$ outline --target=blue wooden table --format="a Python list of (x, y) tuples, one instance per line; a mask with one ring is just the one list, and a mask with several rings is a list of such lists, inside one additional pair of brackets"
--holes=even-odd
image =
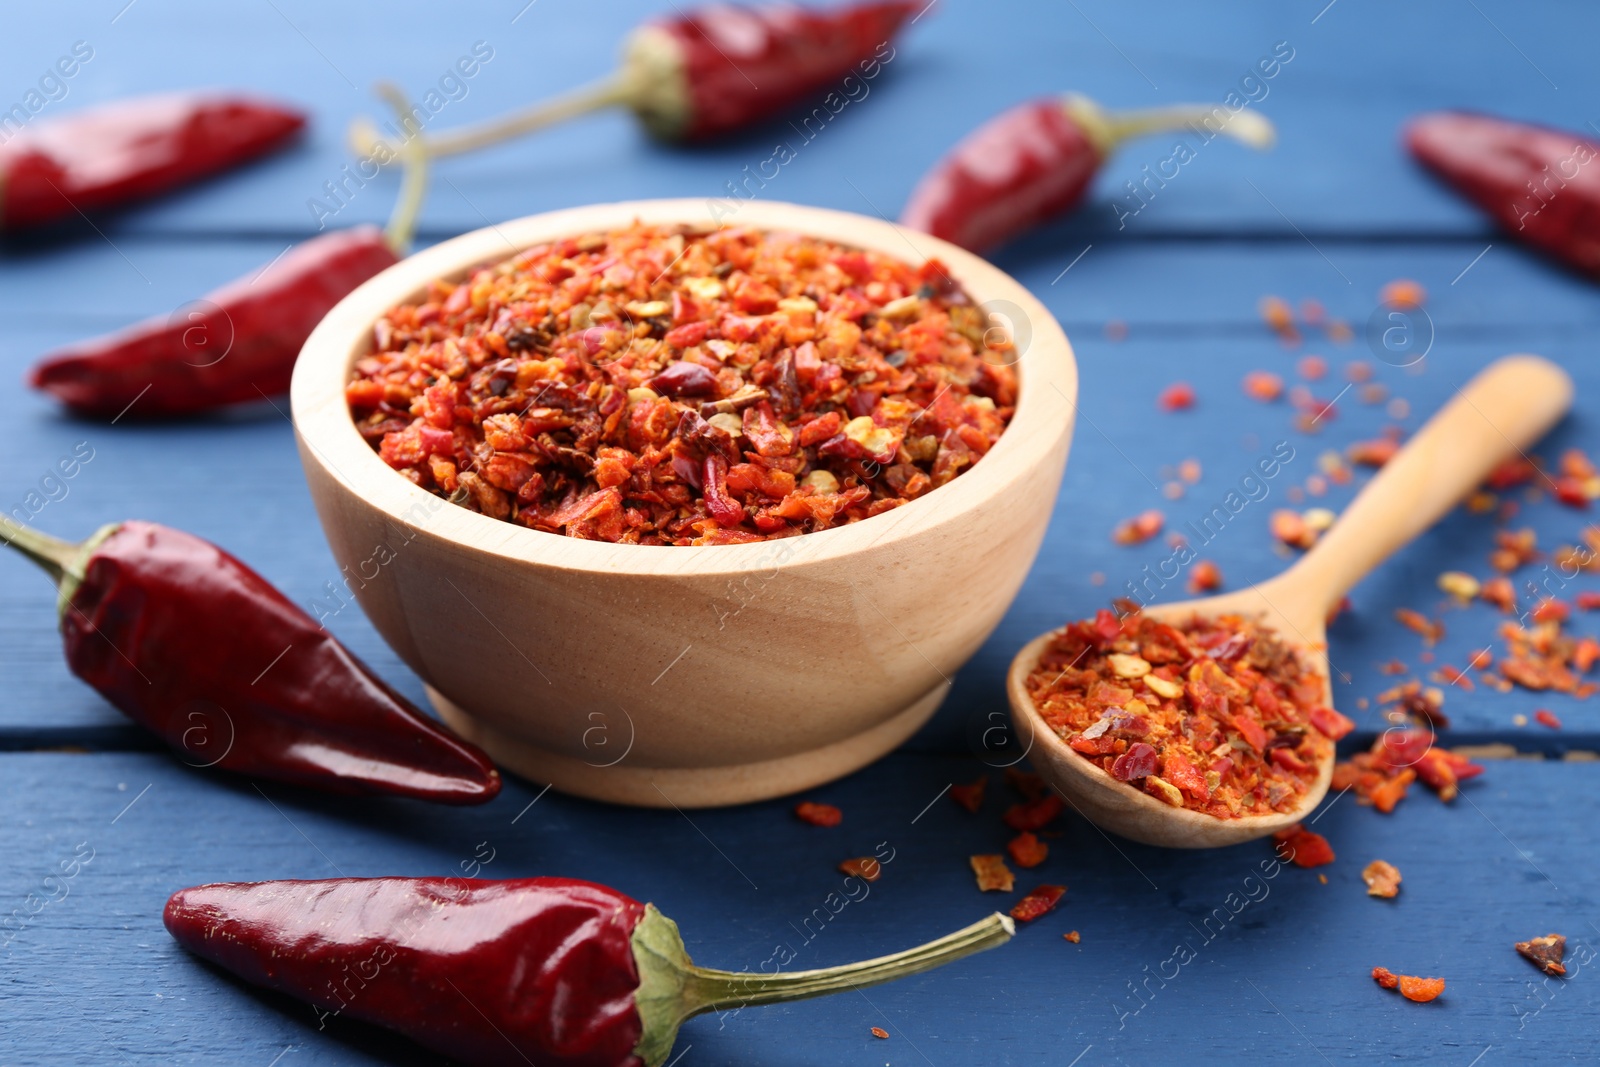
[[(959, 927), (1009, 899), (976, 892), (965, 857), (1004, 845), (998, 766), (1014, 757), (986, 745), (1005, 708), (1002, 674), (1015, 648), (1036, 632), (1090, 612), (1168, 552), (1160, 542), (1117, 548), (1108, 532), (1127, 515), (1160, 506), (1174, 527), (1206, 513), (1276, 441), (1296, 449), (1283, 477), (1205, 550), (1235, 587), (1283, 567), (1265, 521), (1332, 451), (1394, 423), (1413, 429), (1479, 367), (1506, 351), (1536, 351), (1563, 362), (1580, 384), (1577, 408), (1539, 452), (1599, 447), (1596, 290), (1508, 242), (1416, 170), (1396, 144), (1404, 117), (1440, 105), (1476, 107), (1580, 129), (1600, 116), (1592, 5), (1453, 0), (1397, 5), (1351, 0), (1220, 5), (940, 0), (910, 30), (884, 76), (772, 181), (761, 195), (893, 217), (920, 172), (961, 132), (1003, 107), (1038, 94), (1076, 88), (1117, 107), (1251, 95), (1280, 128), (1278, 149), (1262, 156), (1219, 141), (1133, 211), (1125, 188), (1172, 153), (1166, 138), (1133, 143), (1111, 162), (1083, 211), (997, 255), (1065, 324), (1083, 368), (1083, 416), (1049, 537), (1023, 594), (929, 725), (898, 753), (813, 795), (846, 811), (837, 830), (801, 826), (783, 801), (687, 814), (606, 808), (515, 780), (486, 808), (448, 811), (399, 801), (339, 801), (189, 769), (153, 745), (63, 668), (48, 585), (19, 558), (0, 559), (0, 915), (23, 904), (63, 859), (91, 854), (64, 898), (26, 919), (0, 956), (0, 1063), (433, 1063), (402, 1040), (341, 1019), (319, 1032), (311, 1009), (225, 979), (176, 949), (158, 919), (171, 890), (209, 880), (397, 874), (572, 875), (620, 886), (676, 917), (702, 963), (752, 969), (787, 944), (798, 968), (878, 955)], [(1599, 769), (1580, 757), (1600, 747), (1600, 716), (1577, 700), (1450, 689), (1451, 743), (1510, 746), (1451, 806), (1419, 790), (1388, 818), (1343, 799), (1318, 817), (1340, 858), (1323, 872), (1263, 872), (1264, 844), (1194, 855), (1133, 846), (1068, 817), (1045, 865), (1020, 880), (1068, 884), (1063, 904), (1003, 949), (873, 992), (695, 1020), (680, 1035), (680, 1065), (1069, 1064), (1199, 1062), (1592, 1062), (1600, 998), (1588, 964), (1600, 942)], [(667, 6), (646, 0), (345, 4), (299, 0), (99, 0), (10, 10), (0, 44), (0, 104), (10, 105), (79, 40), (94, 50), (51, 113), (136, 92), (211, 84), (254, 88), (301, 102), (316, 118), (302, 146), (164, 201), (0, 250), (0, 372), (10, 382), (50, 347), (181, 305), (316, 231), (312, 201), (346, 162), (342, 133), (380, 77), (420, 94), (480, 40), (494, 56), (434, 121), (454, 126), (591, 78), (609, 65), (625, 27)], [(0, 419), (0, 503), (9, 512), (49, 488), (33, 522), (66, 537), (127, 516), (175, 524), (226, 545), (304, 604), (338, 575), (305, 493), (288, 423), (271, 406), (208, 422), (169, 426), (81, 423), (19, 390)], [(602, 199), (712, 196), (792, 133), (783, 122), (692, 152), (650, 143), (624, 115), (605, 115), (440, 167), (421, 233), (427, 243), (501, 219)], [(1500, 617), (1484, 605), (1448, 611), (1434, 581), (1447, 568), (1485, 574), (1493, 518), (1456, 513), (1360, 585), (1331, 635), (1339, 702), (1367, 740), (1384, 724), (1370, 699), (1397, 680), (1377, 668), (1392, 658), (1425, 672), (1419, 639), (1391, 618), (1397, 605), (1444, 613), (1448, 629), (1435, 663), (1457, 663), (1493, 639)], [(1329, 359), (1324, 397), (1342, 389), (1345, 363), (1365, 359), (1410, 413), (1398, 418), (1349, 394), (1318, 434), (1297, 432), (1287, 407), (1246, 401), (1238, 382), (1252, 368), (1285, 373), (1308, 351)], [(1377, 360), (1363, 338), (1382, 283), (1403, 275), (1427, 286), (1432, 350), (1410, 369)], [(1285, 350), (1255, 314), (1263, 293), (1318, 300), (1357, 329), (1354, 343)], [(895, 856), (868, 898), (828, 913), (837, 862), (886, 842)], [(332, 619), (335, 632), (415, 699), (422, 689), (357, 612)], [(1548, 981), (1511, 951), (1512, 942), (1554, 930), (1569, 936), (1570, 978)], [(1536, 528), (1544, 547), (1574, 541), (1588, 517), (1548, 501), (1524, 500), (1516, 522)], [(1377, 989), (1367, 974), (1376, 965), (1450, 980), (1442, 1000), (1419, 1006)], [(353, 195), (331, 222), (381, 221), (395, 190), (387, 175)], [(1381, 855), (1406, 876), (1398, 902), (1367, 899), (1358, 871)], [(986, 812), (970, 817), (940, 794), (988, 769), (994, 779)], [(1193, 412), (1161, 414), (1155, 394), (1180, 377), (1199, 391)], [(1162, 495), (1177, 463), (1194, 457), (1204, 475), (1179, 501)], [(84, 444), (94, 455), (68, 483), (43, 482), (56, 460)], [(1260, 57), (1293, 50), (1271, 81), (1249, 79)], [(1540, 706), (1557, 712), (1564, 730), (1516, 724)], [(1337, 510), (1359, 486), (1349, 484), (1316, 501)]]

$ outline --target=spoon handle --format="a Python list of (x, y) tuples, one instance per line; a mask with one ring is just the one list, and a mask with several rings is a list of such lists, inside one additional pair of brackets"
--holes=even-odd
[(1534, 355), (1510, 355), (1497, 360), (1468, 382), (1374, 477), (1315, 546), (1285, 577), (1313, 597), (1320, 597), (1325, 615), (1361, 577), (1431, 526), (1477, 485), (1497, 466), (1533, 445), (1567, 412), (1573, 397), (1573, 384), (1566, 372), (1554, 363)]

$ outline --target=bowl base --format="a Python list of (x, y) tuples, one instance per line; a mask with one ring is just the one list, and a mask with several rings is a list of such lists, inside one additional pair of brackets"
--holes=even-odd
[(785, 757), (743, 764), (700, 767), (652, 767), (633, 764), (626, 758), (610, 766), (598, 765), (540, 748), (485, 725), (430, 686), (426, 690), (434, 707), (453, 730), (486, 751), (503, 768), (566, 793), (606, 802), (656, 808), (702, 808), (760, 801), (804, 790), (852, 773), (893, 750), (924, 724), (941, 704), (950, 686), (944, 682), (901, 711), (866, 731), (822, 747)]

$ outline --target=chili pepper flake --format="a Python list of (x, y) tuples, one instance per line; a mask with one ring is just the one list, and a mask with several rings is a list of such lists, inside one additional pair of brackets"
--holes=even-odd
[(860, 878), (867, 882), (875, 882), (879, 880), (882, 868), (881, 863), (875, 858), (871, 856), (848, 859), (838, 864), (838, 870), (846, 875)]
[(1426, 297), (1425, 289), (1417, 282), (1407, 279), (1396, 279), (1384, 285), (1379, 294), (1379, 303), (1403, 309), (1416, 309), (1421, 307)]
[(1347, 446), (1346, 455), (1350, 462), (1358, 465), (1376, 468), (1382, 467), (1400, 451), (1400, 442), (1392, 437), (1383, 437), (1365, 441), (1359, 441)]
[(1368, 864), (1362, 871), (1362, 877), (1366, 885), (1367, 895), (1391, 900), (1398, 895), (1402, 877), (1400, 871), (1390, 863), (1381, 859), (1377, 859)]
[(1500, 576), (1485, 580), (1481, 585), (1479, 596), (1486, 602), (1503, 612), (1515, 614), (1516, 610), (1516, 594), (1512, 584), (1508, 578)]
[[(1326, 682), (1298, 651), (1270, 629), (1238, 616), (1200, 617), (1176, 626), (1133, 611), (1119, 619), (1110, 612), (1069, 625), (1054, 638), (1025, 684), (1040, 716), (1072, 749), (1113, 777), (1166, 803), (1222, 818), (1293, 809), (1317, 779), (1317, 769), (1336, 741), (1354, 725), (1325, 704)], [(1037, 827), (1013, 824), (1018, 831)]]
[(949, 792), (952, 799), (959, 805), (970, 813), (976, 813), (982, 806), (988, 781), (988, 776), (982, 776), (968, 784), (952, 785)]
[(1010, 344), (932, 260), (920, 266), (815, 239), (732, 226), (709, 231), (637, 223), (624, 229), (538, 245), (456, 283), (436, 282), (417, 301), (392, 308), (374, 330), (373, 351), (355, 363), (350, 390), (357, 427), (386, 462), (418, 486), (485, 514), (545, 532), (618, 543), (678, 545), (732, 544), (813, 532), (872, 518), (938, 488), (980, 463), (1010, 422), (1018, 393)]
[(1020, 922), (1030, 922), (1054, 909), (1057, 904), (1066, 891), (1066, 887), (1057, 885), (1041, 885), (1033, 890), (1016, 903), (1009, 911), (1010, 916)]
[(1535, 710), (1533, 715), (1533, 719), (1540, 724), (1552, 730), (1558, 730), (1562, 729), (1562, 725), (1561, 721), (1555, 714), (1548, 710), (1543, 708)]
[(1563, 935), (1553, 933), (1514, 944), (1515, 950), (1547, 974), (1558, 977), (1565, 976), (1566, 972), (1563, 962), (1566, 940)]
[(870, 1029), (870, 1033), (876, 1038), (881, 1039), (888, 1039), (890, 1035), (884, 1028), (874, 1026)]
[(1372, 977), (1383, 989), (1395, 989), (1399, 984), (1399, 978), (1386, 968), (1376, 966), (1372, 971)]
[(1014, 875), (1005, 864), (1003, 856), (996, 854), (979, 854), (969, 857), (969, 862), (974, 872), (980, 891), (990, 891), (1011, 892), (1014, 887)]
[(1081, 937), (1080, 932), (1076, 930), (1072, 930), (1063, 935), (1064, 939), (1074, 944), (1081, 943)]
[(1218, 590), (1223, 587), (1223, 576), (1217, 564), (1209, 560), (1199, 560), (1192, 567), (1186, 586), (1191, 594), (1198, 595)]
[(1252, 371), (1245, 376), (1242, 384), (1245, 395), (1260, 402), (1269, 403), (1280, 398), (1285, 387), (1281, 375), (1265, 371)]
[(1309, 528), (1301, 514), (1289, 509), (1277, 509), (1272, 512), (1269, 520), (1272, 536), (1286, 545), (1308, 550), (1316, 542), (1316, 534)]
[(1036, 831), (1042, 829), (1059, 816), (1064, 807), (1063, 801), (1055, 793), (1047, 793), (1036, 800), (1013, 805), (1004, 813), (1003, 820), (1009, 828), (1019, 831)]
[(793, 810), (795, 815), (804, 822), (814, 826), (825, 827), (834, 827), (842, 822), (842, 811), (836, 806), (808, 801), (797, 804)]
[(1311, 868), (1333, 863), (1335, 855), (1328, 841), (1321, 834), (1305, 829), (1300, 823), (1272, 834), (1276, 850), (1281, 859), (1304, 868)]
[(1043, 863), (1048, 855), (1048, 845), (1038, 839), (1034, 833), (1025, 831), (1008, 842), (1007, 850), (1013, 862), (1023, 868), (1034, 868)]
[(1415, 610), (1404, 608), (1395, 609), (1394, 616), (1397, 621), (1423, 638), (1425, 647), (1433, 647), (1444, 635), (1444, 628), (1441, 622), (1433, 621)]
[(1196, 400), (1195, 390), (1189, 383), (1179, 381), (1168, 386), (1158, 395), (1157, 404), (1162, 410), (1169, 411), (1185, 410), (1194, 407)]
[(1162, 511), (1151, 509), (1121, 523), (1113, 531), (1112, 538), (1115, 543), (1126, 545), (1139, 544), (1150, 540), (1158, 535), (1164, 527), (1165, 517)]
[(1293, 334), (1295, 330), (1293, 311), (1286, 301), (1276, 296), (1263, 296), (1258, 303), (1258, 310), (1265, 323), (1273, 330), (1281, 335)]
[(1306, 355), (1297, 362), (1297, 371), (1301, 377), (1307, 380), (1318, 380), (1326, 376), (1327, 370), (1327, 364), (1325, 359), (1318, 355)]

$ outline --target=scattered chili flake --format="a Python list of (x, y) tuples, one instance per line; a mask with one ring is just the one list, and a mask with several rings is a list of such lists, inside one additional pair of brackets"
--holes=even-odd
[(1515, 531), (1501, 530), (1495, 533), (1496, 549), (1491, 553), (1490, 561), (1494, 568), (1508, 574), (1524, 565), (1538, 561), (1541, 557), (1536, 546), (1536, 533), (1531, 527)]
[(996, 854), (980, 854), (969, 857), (969, 862), (975, 874), (980, 891), (991, 891), (1012, 892), (1014, 885), (1014, 874), (1006, 867), (1003, 856)]
[(1280, 334), (1293, 334), (1295, 329), (1293, 312), (1289, 304), (1278, 296), (1263, 296), (1258, 303), (1259, 313), (1269, 327)]
[(1405, 663), (1398, 660), (1391, 660), (1379, 665), (1380, 673), (1387, 675), (1396, 675), (1405, 674), (1408, 669)]
[(1377, 859), (1368, 864), (1362, 871), (1362, 877), (1366, 885), (1368, 896), (1390, 899), (1397, 897), (1402, 879), (1400, 871), (1390, 863), (1381, 859)]
[(1017, 388), (1010, 343), (933, 260), (920, 266), (808, 237), (737, 227), (703, 230), (636, 223), (625, 229), (539, 244), (456, 283), (437, 281), (415, 302), (392, 308), (375, 328), (373, 352), (356, 361), (349, 390), (355, 424), (385, 462), (415, 484), (478, 512), (545, 532), (618, 543), (677, 545), (730, 544), (812, 532), (871, 518), (944, 485), (982, 460), (1013, 416)]
[(1301, 377), (1307, 380), (1319, 380), (1327, 374), (1327, 364), (1325, 359), (1318, 355), (1306, 355), (1297, 362), (1297, 370)]
[[(1074, 750), (1113, 777), (1164, 802), (1225, 819), (1294, 809), (1317, 780), (1319, 765), (1354, 724), (1325, 705), (1327, 683), (1303, 655), (1271, 629), (1237, 616), (1199, 617), (1174, 626), (1132, 610), (1120, 620), (1108, 610), (1094, 619), (1071, 623), (1052, 640), (1025, 684), (1041, 718)], [(1037, 828), (1007, 820), (1017, 830)]]
[(1312, 531), (1300, 513), (1287, 509), (1279, 509), (1272, 512), (1270, 518), (1270, 529), (1273, 536), (1286, 545), (1303, 549), (1308, 549), (1314, 545), (1317, 538), (1316, 532)]
[(988, 779), (985, 774), (969, 784), (952, 785), (949, 791), (952, 799), (959, 805), (969, 812), (975, 813), (981, 808), (985, 795)]
[(1422, 637), (1425, 647), (1433, 647), (1444, 635), (1444, 628), (1442, 622), (1430, 620), (1419, 612), (1406, 608), (1395, 609), (1394, 616), (1396, 620)]
[(1163, 530), (1165, 519), (1164, 514), (1158, 510), (1151, 509), (1121, 523), (1113, 531), (1112, 538), (1117, 544), (1129, 545), (1143, 543), (1157, 536)]
[(842, 811), (836, 806), (808, 801), (797, 804), (794, 809), (794, 814), (804, 822), (818, 827), (831, 827), (839, 825), (842, 820)]
[(1329, 340), (1341, 344), (1349, 343), (1353, 339), (1354, 333), (1349, 324), (1341, 320), (1330, 320), (1325, 329), (1325, 334)]
[(1565, 976), (1566, 970), (1563, 963), (1566, 939), (1563, 935), (1553, 933), (1514, 944), (1515, 950), (1547, 974), (1554, 976)]
[(1514, 588), (1510, 580), (1502, 575), (1485, 580), (1481, 585), (1480, 595), (1483, 600), (1505, 613), (1516, 613), (1516, 596)]
[(1372, 971), (1372, 978), (1382, 987), (1386, 989), (1393, 989), (1397, 987), (1400, 979), (1386, 968), (1376, 966)]
[(1409, 279), (1396, 279), (1384, 285), (1379, 295), (1379, 303), (1404, 309), (1415, 309), (1421, 307), (1425, 299), (1425, 291), (1421, 285)]
[(1074, 944), (1081, 943), (1081, 937), (1080, 932), (1076, 930), (1072, 930), (1063, 935), (1064, 939)]
[(1190, 593), (1197, 595), (1221, 589), (1223, 585), (1223, 576), (1217, 564), (1209, 560), (1201, 560), (1196, 562), (1191, 570), (1187, 584)]
[(1064, 805), (1060, 797), (1053, 793), (1047, 793), (1037, 799), (1013, 805), (1004, 813), (1003, 820), (1008, 827), (1018, 831), (1036, 831), (1042, 829), (1059, 816), (1063, 809)]
[(1194, 458), (1187, 458), (1180, 463), (1178, 469), (1179, 476), (1185, 483), (1194, 484), (1200, 481), (1202, 474), (1202, 467), (1200, 461)]
[(1311, 868), (1333, 863), (1335, 856), (1330, 844), (1321, 834), (1305, 829), (1300, 823), (1276, 832), (1272, 835), (1276, 851), (1283, 860), (1304, 868)]
[(1158, 396), (1157, 404), (1162, 409), (1168, 411), (1176, 411), (1192, 408), (1196, 401), (1195, 391), (1189, 383), (1180, 381), (1167, 386)]
[(876, 1038), (883, 1039), (888, 1039), (890, 1035), (884, 1028), (874, 1026), (870, 1029), (870, 1033)]
[(1274, 402), (1283, 394), (1284, 384), (1282, 376), (1266, 371), (1252, 371), (1243, 378), (1243, 390), (1248, 397), (1263, 402)]
[(1008, 842), (1007, 850), (1013, 862), (1024, 868), (1033, 868), (1044, 862), (1048, 855), (1048, 845), (1038, 839), (1034, 833), (1025, 831)]
[(1451, 596), (1459, 603), (1464, 604), (1468, 603), (1478, 596), (1482, 589), (1481, 583), (1472, 575), (1459, 571), (1447, 571), (1440, 574), (1436, 581), (1440, 590)]
[(1533, 715), (1533, 719), (1540, 724), (1552, 730), (1558, 730), (1562, 729), (1562, 725), (1561, 721), (1555, 714), (1548, 710), (1543, 708), (1535, 710)]
[(1368, 382), (1373, 378), (1374, 370), (1370, 363), (1358, 360), (1347, 363), (1345, 370), (1347, 379), (1351, 382), (1359, 384)]
[(1010, 916), (1020, 922), (1030, 922), (1054, 909), (1060, 899), (1066, 891), (1066, 887), (1057, 885), (1041, 885), (1033, 890), (1016, 903), (1009, 911)]
[(1434, 745), (1434, 735), (1430, 729), (1391, 729), (1378, 736), (1369, 752), (1356, 754), (1350, 761), (1336, 764), (1332, 787), (1354, 790), (1359, 803), (1371, 805), (1381, 812), (1389, 814), (1405, 795), (1410, 784), (1419, 777), (1446, 802), (1453, 800), (1459, 791), (1459, 782), (1480, 775), (1485, 768), (1463, 757)]
[(1413, 680), (1379, 694), (1377, 698), (1380, 705), (1396, 704), (1401, 717), (1409, 717), (1430, 728), (1441, 729), (1449, 726), (1449, 720), (1442, 710), (1443, 692), (1435, 687), (1424, 688), (1419, 681)]
[(868, 856), (849, 859), (841, 862), (837, 869), (848, 876), (858, 877), (868, 882), (877, 882), (881, 875), (881, 864), (876, 858)]
[(1423, 1003), (1431, 1002), (1444, 992), (1446, 983), (1444, 978), (1426, 978), (1404, 975), (1399, 975), (1398, 979), (1399, 989), (1403, 997), (1414, 1002)]
[(1351, 463), (1375, 468), (1384, 466), (1400, 451), (1400, 442), (1392, 437), (1382, 437), (1375, 439), (1355, 442), (1347, 447), (1346, 454)]
[(1532, 610), (1530, 614), (1531, 620), (1536, 623), (1553, 622), (1565, 622), (1570, 616), (1571, 609), (1569, 604), (1553, 597), (1545, 597)]

